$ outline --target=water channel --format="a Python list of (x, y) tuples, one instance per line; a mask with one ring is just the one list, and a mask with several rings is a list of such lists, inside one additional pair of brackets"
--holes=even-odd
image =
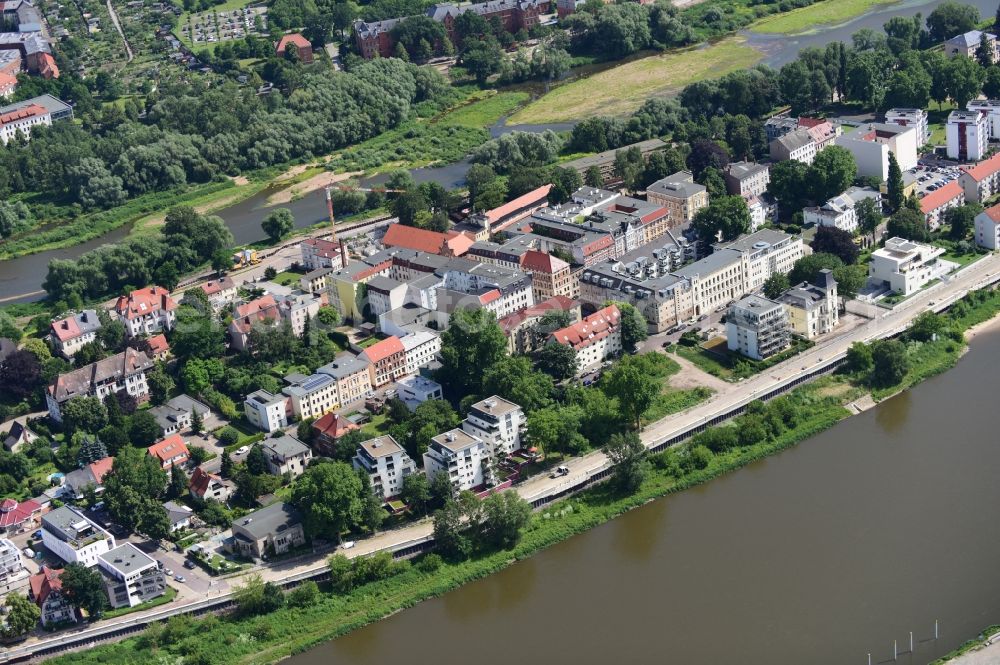
[[(880, 6), (842, 25), (799, 36), (772, 35), (743, 32), (749, 44), (764, 53), (763, 63), (779, 67), (795, 58), (801, 48), (813, 46), (823, 47), (828, 42), (838, 40), (849, 41), (851, 34), (862, 28), (871, 28), (878, 31), (889, 18), (899, 15), (910, 16), (918, 12), (926, 15), (945, 0), (904, 0), (898, 3)], [(48, 251), (24, 257), (0, 261), (0, 302), (37, 299), (50, 260), (56, 258), (75, 258), (99, 245), (119, 240), (128, 233), (121, 229), (98, 239), (63, 250)], [(269, 211), (266, 200), (273, 191), (266, 191), (218, 212), (230, 228), (238, 245), (263, 239), (260, 222)], [(435, 168), (416, 168), (411, 172), (417, 182), (435, 181), (449, 188), (461, 185), (469, 163), (464, 160), (457, 163)], [(321, 194), (314, 193), (282, 206), (292, 209), (298, 227), (308, 226), (326, 218), (325, 202)], [(571, 124), (505, 126), (502, 121), (491, 128), (493, 137), (514, 130), (534, 131), (570, 129)], [(991, 16), (995, 10), (995, 0), (968, 0), (968, 4), (976, 5), (983, 16)], [(384, 174), (365, 180), (365, 184), (379, 184), (388, 177)], [(594, 65), (587, 69), (597, 71), (607, 65)]]
[[(292, 658), (287, 665), (379, 665), (424, 660), (441, 665), (531, 663), (683, 663), (687, 665), (843, 665), (890, 662), (894, 638), (898, 641), (901, 664), (923, 665), (1000, 619), (1000, 523), (993, 514), (1000, 501), (998, 438), (990, 404), (1000, 388), (1000, 332), (982, 335), (956, 368), (784, 452), (700, 487), (657, 501), (486, 578)], [(914, 631), (915, 654), (903, 654)], [(940, 621), (940, 639), (933, 640), (935, 619)]]

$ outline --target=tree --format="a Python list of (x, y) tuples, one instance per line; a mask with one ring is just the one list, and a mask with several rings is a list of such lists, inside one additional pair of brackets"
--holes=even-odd
[(428, 505), (431, 499), (430, 485), (425, 474), (410, 474), (403, 479), (401, 494), (402, 500), (412, 509), (416, 512), (426, 515)]
[(808, 181), (808, 166), (796, 160), (785, 160), (772, 165), (770, 172), (770, 180), (767, 191), (779, 201), (783, 215), (788, 218), (795, 212), (800, 211), (807, 199), (809, 190)]
[(97, 436), (88, 436), (84, 435), (83, 440), (80, 445), (77, 460), (78, 465), (82, 468), (92, 463), (103, 459), (108, 456), (108, 452), (105, 446)]
[(660, 385), (658, 381), (644, 372), (639, 361), (640, 356), (632, 356), (621, 359), (602, 379), (601, 388), (609, 396), (617, 398), (622, 412), (635, 429), (639, 429), (641, 425), (641, 417), (650, 406), (660, 391)]
[(0, 635), (7, 639), (13, 639), (25, 635), (36, 627), (41, 616), (40, 608), (25, 596), (18, 593), (9, 593), (5, 602), (6, 612), (4, 625)]
[(105, 405), (96, 397), (85, 396), (71, 398), (61, 406), (63, 425), (69, 434), (79, 431), (96, 433), (107, 424), (108, 413)]
[(844, 265), (842, 260), (837, 256), (830, 254), (817, 252), (811, 255), (805, 256), (796, 261), (789, 275), (789, 281), (793, 284), (798, 284), (804, 282), (813, 282), (821, 269), (825, 269), (836, 270)]
[(575, 455), (588, 448), (588, 442), (581, 432), (581, 422), (583, 411), (578, 405), (561, 407), (550, 407), (529, 413), (527, 417), (527, 437), (532, 446), (540, 448), (547, 455)]
[(967, 204), (946, 210), (943, 216), (942, 224), (949, 226), (949, 237), (954, 240), (962, 240), (968, 237), (974, 226), (975, 217), (982, 211), (982, 206), (975, 204)]
[(630, 432), (622, 434), (613, 435), (604, 449), (613, 466), (613, 473), (611, 482), (618, 492), (625, 494), (631, 494), (638, 490), (648, 473), (649, 469), (649, 464), (646, 458), (648, 452), (636, 433)]
[(844, 266), (833, 269), (833, 279), (837, 282), (838, 296), (845, 300), (856, 297), (857, 293), (865, 284), (867, 280), (867, 270), (865, 266), (856, 264), (857, 265)]
[(830, 254), (837, 257), (846, 265), (854, 264), (858, 259), (859, 250), (850, 232), (836, 227), (828, 226), (820, 226), (817, 231), (811, 244), (814, 252)]
[(224, 450), (221, 457), (220, 473), (223, 478), (231, 478), (233, 473), (233, 463), (229, 452)]
[(193, 408), (191, 416), (191, 431), (195, 434), (200, 434), (203, 430), (203, 417), (201, 413), (197, 408)]
[(469, 192), (469, 200), (474, 203), (486, 188), (497, 179), (497, 175), (493, 168), (484, 164), (472, 164), (466, 173), (465, 182)]
[(987, 35), (986, 33), (981, 33), (980, 40), (975, 52), (975, 59), (984, 68), (989, 67), (994, 64), (994, 52), (995, 54), (994, 44)]
[(970, 100), (974, 99), (980, 94), (985, 78), (985, 71), (979, 63), (967, 57), (960, 55), (949, 59), (947, 70), (949, 95), (960, 108), (965, 108)]
[[(465, 527), (463, 523), (464, 515), (461, 507), (455, 500), (448, 500), (443, 507), (434, 514), (433, 525), (433, 532), (436, 548), (444, 557), (456, 560), (465, 559), (471, 552), (472, 544), (465, 532)], [(447, 477), (443, 472), (436, 475)]]
[(483, 501), (479, 511), (480, 521), (475, 528), (475, 536), (480, 546), (492, 549), (509, 549), (515, 546), (520, 539), (522, 529), (527, 525), (531, 517), (531, 505), (512, 490), (492, 494)]
[(109, 513), (115, 522), (130, 531), (137, 530), (151, 537), (162, 532), (163, 523), (166, 519), (166, 513), (159, 500), (167, 485), (167, 477), (158, 460), (142, 449), (129, 446), (118, 451), (111, 469), (102, 481), (105, 487), (104, 500)]
[(386, 515), (381, 498), (375, 493), (370, 479), (364, 471), (359, 470), (359, 478), (363, 487), (366, 487), (368, 491), (362, 490), (362, 505), (360, 513), (359, 524), (363, 525), (369, 533), (375, 533), (382, 524)]
[(107, 602), (104, 580), (96, 568), (90, 568), (78, 563), (69, 563), (60, 574), (60, 579), (63, 593), (72, 606), (87, 613), (91, 620), (99, 618), (105, 609)]
[(570, 378), (576, 374), (577, 368), (577, 355), (575, 349), (568, 345), (552, 342), (543, 345), (534, 355), (535, 364), (542, 371), (553, 377), (557, 382)]
[(922, 214), (905, 205), (891, 216), (887, 224), (887, 232), (890, 237), (899, 237), (915, 241), (926, 241), (929, 235), (927, 229), (925, 220)]
[(172, 465), (170, 469), (169, 478), (169, 482), (167, 492), (169, 497), (173, 499), (181, 497), (186, 489), (188, 484), (188, 479), (180, 467), (176, 465)]
[(252, 616), (268, 614), (279, 609), (284, 605), (285, 597), (280, 587), (270, 582), (264, 582), (260, 574), (253, 574), (245, 578), (244, 584), (235, 588), (232, 594), (239, 614), (243, 616)]
[(858, 220), (858, 225), (859, 231), (865, 235), (873, 238), (876, 231), (882, 220), (882, 213), (874, 198), (866, 197), (856, 203), (855, 208)]
[(766, 297), (770, 299), (775, 300), (791, 287), (790, 281), (785, 273), (775, 272), (763, 283), (763, 292)]
[(825, 201), (839, 194), (848, 188), (857, 176), (857, 166), (853, 156), (847, 149), (834, 145), (825, 148), (818, 153), (808, 171), (812, 189), (812, 196), (815, 201)]
[(331, 462), (310, 466), (298, 479), (293, 489), (292, 501), (303, 513), (305, 529), (310, 535), (339, 543), (343, 532), (357, 525), (362, 515), (363, 503), (362, 498), (364, 489), (358, 476), (349, 465), (339, 462)]
[(870, 379), (873, 386), (885, 388), (897, 385), (906, 377), (910, 364), (905, 344), (895, 339), (879, 340), (872, 345), (873, 366)]
[(940, 5), (928, 15), (926, 22), (931, 40), (935, 42), (942, 42), (952, 37), (975, 29), (980, 17), (978, 11), (974, 6), (948, 1)]
[(480, 85), (485, 84), (489, 77), (499, 71), (503, 60), (505, 56), (498, 42), (491, 37), (481, 40), (468, 40), (458, 62), (469, 71)]
[(691, 142), (691, 150), (688, 156), (687, 163), (696, 179), (700, 178), (705, 169), (712, 168), (723, 171), (729, 162), (729, 155), (727, 150), (714, 141), (707, 139), (697, 139)]
[(155, 405), (161, 405), (167, 400), (170, 394), (175, 389), (175, 383), (172, 376), (167, 372), (162, 362), (158, 361), (152, 370), (147, 373), (147, 382), (150, 393), (150, 401)]
[(482, 391), (484, 395), (498, 395), (519, 405), (528, 412), (541, 408), (551, 403), (553, 388), (552, 377), (533, 368), (530, 360), (525, 356), (502, 357), (486, 370), (483, 376)]
[(923, 342), (926, 342), (931, 340), (945, 329), (946, 323), (942, 316), (930, 311), (925, 311), (920, 314), (912, 323), (908, 331), (907, 336), (912, 339)]
[(638, 310), (631, 304), (620, 302), (615, 302), (620, 312), (620, 327), (623, 350), (628, 353), (635, 353), (638, 344), (648, 339), (648, 328), (646, 320)]
[(22, 349), (10, 353), (0, 364), (0, 373), (4, 378), (4, 388), (19, 398), (29, 397), (42, 384), (42, 366), (37, 357), (31, 352)]
[(709, 205), (697, 211), (692, 222), (692, 227), (697, 231), (700, 241), (705, 244), (711, 244), (718, 241), (720, 237), (722, 241), (732, 240), (749, 231), (751, 220), (749, 209), (745, 200), (739, 196), (726, 196), (710, 201)]
[(315, 604), (319, 598), (319, 588), (315, 581), (311, 580), (306, 580), (294, 588), (288, 595), (286, 599), (287, 603), (290, 607), (307, 607)]
[(294, 218), (290, 210), (283, 208), (279, 208), (270, 213), (261, 223), (262, 228), (272, 242), (276, 242), (289, 233), (294, 227)]
[(604, 181), (603, 176), (599, 167), (595, 165), (592, 165), (586, 171), (584, 177), (584, 181), (587, 186), (599, 188), (604, 186)]
[(155, 417), (148, 410), (136, 411), (131, 417), (130, 415), (128, 426), (128, 432), (133, 445), (143, 447), (148, 447), (157, 441), (161, 438), (162, 430)]
[(483, 376), (486, 370), (494, 365), (507, 354), (507, 338), (497, 324), (493, 313), (486, 309), (470, 309), (459, 307), (451, 316), (449, 328), (442, 334), (441, 366), (436, 374), (437, 381), (441, 382), (448, 394), (459, 397), (480, 392)]

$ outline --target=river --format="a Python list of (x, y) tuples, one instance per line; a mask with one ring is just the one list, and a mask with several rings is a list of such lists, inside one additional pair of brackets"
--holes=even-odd
[[(914, 631), (915, 654), (900, 654), (899, 663), (924, 665), (1000, 618), (1000, 525), (993, 513), (1000, 500), (997, 429), (988, 406), (1000, 389), (1000, 332), (982, 335), (954, 369), (786, 451), (702, 486), (652, 503), (488, 577), (290, 659), (288, 665), (379, 665), (424, 660), (440, 664), (577, 663), (582, 665), (624, 663), (863, 665), (891, 661), (894, 638), (904, 652)], [(940, 621), (940, 639), (933, 640), (935, 619)]]
[[(891, 5), (882, 5), (842, 25), (799, 36), (759, 34), (748, 31), (743, 33), (749, 44), (765, 54), (763, 62), (772, 66), (779, 67), (795, 58), (800, 49), (811, 46), (823, 47), (828, 42), (838, 40), (849, 41), (852, 33), (865, 27), (880, 31), (884, 22), (893, 16), (901, 15), (910, 16), (919, 11), (926, 15), (945, 0), (905, 0)], [(120, 240), (126, 233), (120, 230), (96, 240), (66, 249), (43, 252), (34, 255), (0, 261), (0, 302), (37, 299), (50, 260), (54, 258), (75, 258), (99, 245)], [(247, 200), (218, 212), (232, 232), (238, 245), (264, 239), (259, 223), (270, 209), (265, 202), (272, 191), (265, 191)], [(421, 168), (410, 171), (417, 182), (433, 181), (450, 188), (462, 184), (469, 163), (464, 161), (436, 168)], [(312, 193), (284, 206), (292, 210), (299, 228), (327, 219), (325, 202), (321, 194)], [(506, 126), (502, 120), (489, 129), (494, 137), (514, 130), (541, 131), (548, 129), (559, 131), (571, 128), (572, 124)], [(978, 8), (983, 16), (991, 16), (995, 10), (995, 0), (967, 0)], [(382, 184), (388, 176), (382, 174), (363, 181), (367, 184)], [(594, 66), (596, 71), (604, 66)]]

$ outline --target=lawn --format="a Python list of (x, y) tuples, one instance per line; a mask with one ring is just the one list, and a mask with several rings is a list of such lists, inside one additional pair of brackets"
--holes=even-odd
[(894, 2), (894, 0), (823, 0), (823, 1), (785, 13), (770, 16), (754, 23), (750, 28), (753, 32), (795, 35), (819, 31), (819, 28), (840, 24), (863, 14), (875, 6)]
[(439, 117), (435, 122), (458, 126), (478, 128), (487, 128), (493, 125), (502, 118), (511, 114), (529, 99), (529, 94), (522, 92), (505, 92), (485, 91), (471, 96), (467, 103), (451, 110)]
[(177, 596), (177, 590), (168, 585), (163, 595), (151, 600), (132, 607), (124, 607), (107, 611), (102, 615), (102, 619), (106, 620), (115, 618), (136, 612), (148, 610), (171, 602)]
[(731, 37), (707, 46), (700, 46), (639, 59), (557, 87), (510, 117), (508, 124), (534, 124), (572, 121), (600, 115), (621, 116), (635, 111), (650, 97), (675, 91), (693, 82), (709, 78), (716, 78), (732, 71), (752, 66), (762, 57), (761, 53), (746, 45), (742, 38)]
[(303, 274), (290, 271), (286, 271), (280, 273), (271, 281), (282, 286), (289, 286), (298, 285), (299, 281)]
[(361, 432), (368, 438), (373, 438), (386, 433), (389, 425), (387, 412), (383, 411), (382, 413), (372, 414), (369, 422), (362, 426)]
[(676, 353), (688, 360), (707, 373), (730, 382), (735, 382), (761, 372), (813, 346), (814, 343), (806, 340), (793, 338), (789, 348), (762, 361), (755, 361), (728, 350), (725, 337), (718, 337), (696, 346), (688, 346), (684, 344), (678, 344), (675, 349)]

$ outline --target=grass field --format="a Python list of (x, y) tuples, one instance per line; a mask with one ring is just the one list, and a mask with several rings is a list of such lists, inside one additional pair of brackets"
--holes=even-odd
[(821, 27), (840, 24), (863, 14), (873, 7), (883, 4), (890, 4), (896, 0), (823, 0), (823, 1), (785, 13), (770, 16), (754, 23), (750, 28), (753, 32), (763, 33), (797, 35), (816, 31)]
[(761, 53), (745, 45), (744, 40), (739, 38), (727, 38), (711, 45), (642, 58), (557, 87), (510, 117), (509, 124), (532, 124), (573, 121), (599, 115), (625, 115), (638, 109), (647, 98), (675, 91), (698, 80), (718, 77), (735, 70), (751, 66), (762, 57)]
[(454, 108), (434, 121), (442, 123), (467, 127), (481, 128), (490, 127), (503, 117), (512, 113), (529, 99), (529, 94), (522, 92), (504, 92), (486, 91), (472, 96), (467, 104)]

